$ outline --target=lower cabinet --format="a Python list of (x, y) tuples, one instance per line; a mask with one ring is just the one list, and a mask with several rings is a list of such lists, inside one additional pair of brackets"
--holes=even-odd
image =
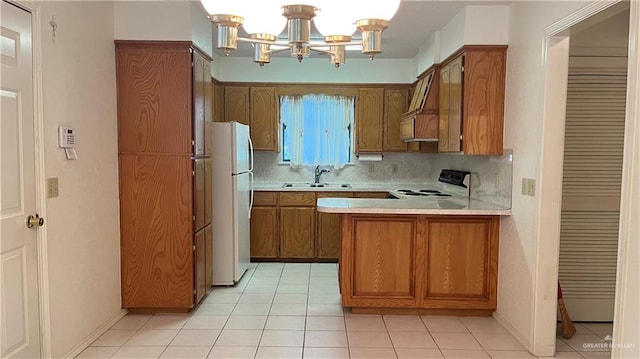
[(315, 208), (280, 207), (280, 257), (295, 259), (313, 258), (314, 254), (315, 220), (316, 213)]
[(205, 295), (207, 291), (206, 280), (206, 229), (203, 228), (195, 234), (195, 252), (194, 259), (195, 287), (196, 303), (198, 303)]
[(250, 237), (250, 255), (252, 259), (274, 259), (279, 258), (278, 213), (277, 207), (253, 207), (251, 214)]
[[(340, 225), (341, 215), (333, 213), (323, 213), (317, 212), (317, 222), (316, 249), (315, 256), (317, 259), (330, 260), (338, 260), (340, 253)], [(333, 193), (321, 192), (317, 192), (317, 198), (352, 198), (354, 194), (350, 192), (337, 192)]]
[(364, 215), (343, 215), (340, 272), (340, 281), (343, 307), (378, 308), (471, 309), (485, 311), (496, 309), (497, 287), (499, 216), (449, 216), (393, 215), (376, 216)]

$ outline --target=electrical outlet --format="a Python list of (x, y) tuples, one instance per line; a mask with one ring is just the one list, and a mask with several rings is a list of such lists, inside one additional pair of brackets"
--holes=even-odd
[(393, 164), (392, 166), (392, 170), (391, 172), (395, 174), (396, 173), (398, 172), (398, 166), (397, 164)]
[(524, 195), (531, 196), (535, 196), (535, 179), (527, 178), (523, 178), (522, 181), (522, 194)]
[(51, 198), (58, 197), (59, 193), (59, 188), (58, 179), (59, 178), (56, 177), (52, 178), (47, 178), (47, 198)]

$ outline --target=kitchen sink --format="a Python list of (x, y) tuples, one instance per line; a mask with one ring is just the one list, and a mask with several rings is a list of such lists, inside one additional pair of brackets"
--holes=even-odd
[(351, 184), (335, 183), (284, 183), (282, 187), (283, 188), (351, 188)]

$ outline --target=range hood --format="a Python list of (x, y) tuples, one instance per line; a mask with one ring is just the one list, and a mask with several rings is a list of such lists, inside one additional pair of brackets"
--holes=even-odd
[(438, 142), (438, 84), (439, 86), (438, 72), (436, 67), (432, 67), (431, 71), (425, 76), (418, 81), (408, 112), (404, 113), (401, 118), (400, 129), (401, 138), (406, 142)]

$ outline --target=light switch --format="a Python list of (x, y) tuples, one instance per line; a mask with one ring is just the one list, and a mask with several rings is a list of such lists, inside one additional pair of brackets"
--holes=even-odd
[(47, 178), (47, 198), (51, 198), (58, 197), (59, 193), (58, 177), (53, 177), (55, 178)]

